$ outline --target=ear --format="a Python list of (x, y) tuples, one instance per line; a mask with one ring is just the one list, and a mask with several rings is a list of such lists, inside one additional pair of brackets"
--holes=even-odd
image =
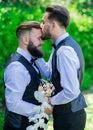
[(25, 35), (22, 39), (24, 44), (27, 45), (28, 45), (28, 37), (26, 36)]

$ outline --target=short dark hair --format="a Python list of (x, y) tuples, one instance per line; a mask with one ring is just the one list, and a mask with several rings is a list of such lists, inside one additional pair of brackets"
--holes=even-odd
[(61, 25), (65, 27), (66, 29), (69, 24), (70, 18), (69, 13), (67, 9), (61, 6), (57, 5), (52, 5), (46, 8), (46, 12), (50, 12), (49, 13), (48, 19), (51, 20), (55, 20), (59, 22), (60, 24)]
[(23, 33), (26, 31), (31, 31), (32, 28), (36, 28), (39, 29), (40, 28), (40, 24), (36, 21), (27, 21), (29, 22), (25, 22), (21, 24), (17, 27), (16, 32), (17, 37), (18, 37)]

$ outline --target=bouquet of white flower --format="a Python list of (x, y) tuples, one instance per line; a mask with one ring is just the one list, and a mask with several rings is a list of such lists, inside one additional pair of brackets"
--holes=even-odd
[[(33, 117), (29, 117), (29, 122), (34, 122), (34, 125), (32, 125), (28, 126), (26, 130), (38, 130), (38, 128), (43, 128), (44, 130), (48, 128), (47, 124), (45, 123), (45, 119), (49, 120), (47, 119), (49, 119), (48, 115), (49, 114), (51, 114), (52, 110), (52, 108), (50, 104), (48, 102), (48, 98), (52, 96), (53, 94), (54, 96), (54, 89), (55, 91), (53, 84), (48, 82), (44, 80), (42, 80), (42, 85), (41, 83), (39, 87), (37, 92), (36, 90), (34, 94), (35, 97), (38, 101), (39, 103), (40, 101), (41, 105), (35, 107), (35, 111), (39, 114), (37, 114)], [(48, 114), (46, 114), (47, 112)]]

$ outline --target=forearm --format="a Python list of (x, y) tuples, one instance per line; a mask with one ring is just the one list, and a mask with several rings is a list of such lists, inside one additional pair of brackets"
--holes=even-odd
[(6, 105), (8, 110), (15, 113), (25, 116), (28, 116), (26, 117), (30, 116), (34, 116), (36, 113), (34, 109), (34, 108), (37, 106), (31, 103), (26, 102), (22, 100), (13, 100), (13, 99), (12, 97), (11, 102), (7, 99), (6, 100)]
[(51, 79), (52, 71), (52, 70), (49, 64), (45, 62), (43, 58), (39, 58), (41, 59), (36, 60), (36, 63), (39, 69), (41, 74), (46, 78), (50, 80)]

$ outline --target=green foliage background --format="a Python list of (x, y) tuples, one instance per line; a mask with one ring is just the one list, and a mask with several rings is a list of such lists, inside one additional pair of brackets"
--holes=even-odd
[[(65, 5), (65, 7), (67, 7), (70, 12), (71, 16), (71, 21), (70, 25), (67, 30), (71, 35), (80, 45), (83, 51), (85, 59), (86, 64), (85, 71), (84, 80), (81, 90), (88, 89), (93, 83), (93, 60), (92, 56), (93, 50), (93, 25), (93, 4), (92, 0), (77, 0), (77, 2), (76, 2), (73, 0), (56, 0), (56, 4), (54, 1), (55, 0), (47, 0), (47, 2), (44, 0), (27, 0), (29, 1), (21, 0), (2, 0), (0, 4), (0, 101), (2, 102), (4, 99), (4, 92), (3, 75), (5, 67), (6, 62), (11, 53), (15, 52), (16, 49), (18, 44), (15, 32), (18, 25), (24, 21), (37, 20), (40, 22), (46, 6), (50, 4), (54, 4)], [(44, 41), (47, 43), (43, 45), (44, 55), (45, 60), (47, 61), (51, 52), (51, 40), (48, 41)]]

